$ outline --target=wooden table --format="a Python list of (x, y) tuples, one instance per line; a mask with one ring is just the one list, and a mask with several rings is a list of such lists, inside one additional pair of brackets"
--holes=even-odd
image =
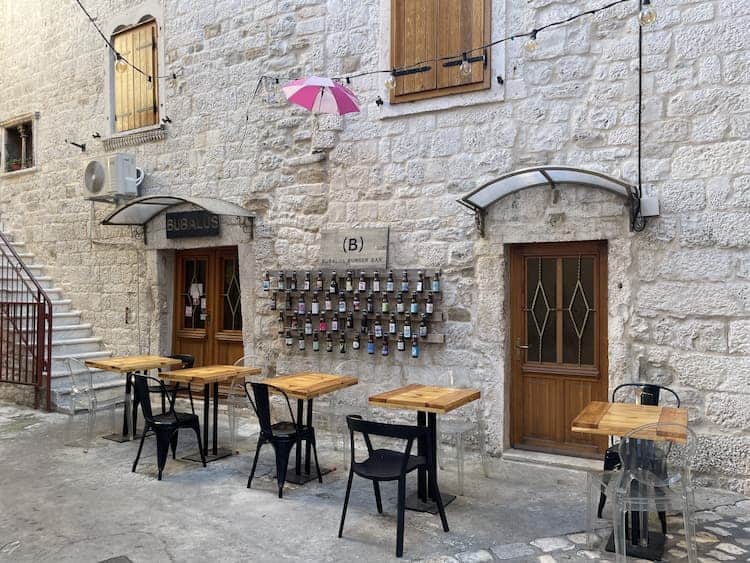
[[(168, 372), (163, 372), (159, 375), (162, 379), (179, 383), (196, 384), (203, 385), (204, 395), (203, 446), (206, 462), (214, 461), (232, 455), (232, 451), (226, 448), (218, 449), (218, 417), (219, 387), (220, 383), (231, 382), (239, 378), (244, 381), (244, 377), (250, 375), (257, 375), (262, 372), (261, 368), (246, 366), (222, 365), (211, 365)], [(213, 387), (213, 414), (212, 447), (209, 452), (208, 446), (209, 424), (209, 408), (211, 389)], [(194, 452), (184, 458), (193, 461), (200, 461), (200, 452)]]
[[(415, 384), (411, 384), (400, 388), (388, 391), (369, 397), (369, 403), (374, 406), (417, 411), (417, 426), (428, 426), (431, 439), (431, 445), (433, 449), (432, 461), (434, 465), (429, 469), (434, 472), (437, 481), (437, 429), (436, 414), (444, 414), (480, 398), (480, 391), (476, 389), (453, 388)], [(428, 489), (425, 469), (418, 469), (418, 489), (416, 495), (411, 495), (407, 498), (406, 507), (412, 510), (429, 512), (433, 514), (437, 513), (437, 507), (434, 499), (436, 492)], [(426, 445), (423, 439), (418, 442), (418, 455), (426, 455)], [(442, 498), (444, 506), (455, 500), (455, 496), (443, 493)]]
[[(687, 428), (688, 420), (688, 409), (679, 408), (642, 405), (627, 403), (613, 403), (594, 401), (586, 406), (573, 420), (571, 424), (571, 430), (575, 432), (614, 436), (623, 436), (644, 425), (658, 423), (679, 425)], [(684, 443), (687, 439), (687, 433), (676, 427), (672, 427), (668, 429), (643, 431), (634, 437), (657, 441), (669, 440)]]
[[(627, 403), (613, 403), (592, 401), (572, 421), (571, 430), (575, 432), (614, 436), (625, 436), (644, 425), (658, 423), (680, 425), (668, 429), (640, 431), (632, 437), (655, 441), (672, 441), (684, 443), (687, 439), (687, 431), (680, 428), (688, 426), (688, 410), (684, 408), (665, 407)], [(662, 534), (649, 532), (648, 527), (648, 513), (633, 512), (631, 516), (631, 540), (626, 549), (628, 555), (643, 559), (660, 560), (664, 552), (665, 538)], [(611, 536), (605, 549), (614, 553), (614, 540)], [(648, 543), (641, 545), (640, 537), (648, 538)]]
[[(151, 355), (141, 355), (137, 356), (124, 356), (87, 360), (85, 363), (87, 367), (126, 374), (125, 395), (125, 402), (122, 434), (114, 434), (103, 437), (117, 442), (125, 442), (132, 439), (136, 431), (137, 409), (138, 405), (132, 402), (132, 375), (136, 373), (144, 373), (151, 369), (155, 369), (164, 367), (182, 365), (182, 361), (178, 359)], [(132, 425), (131, 422), (131, 409), (132, 411)]]
[[(306, 425), (312, 428), (313, 406), (313, 398), (336, 391), (340, 389), (356, 385), (358, 381), (357, 377), (311, 372), (301, 372), (293, 374), (271, 378), (266, 381), (271, 387), (282, 390), (289, 396), (297, 400), (297, 424), (302, 425), (304, 404), (307, 400)], [(305, 449), (304, 473), (302, 472), (301, 449), (299, 443), (296, 448), (294, 473), (288, 476), (286, 480), (299, 484), (303, 484), (314, 478), (310, 471), (310, 462), (311, 444), (307, 441)], [(321, 474), (330, 473), (330, 469), (321, 468)]]

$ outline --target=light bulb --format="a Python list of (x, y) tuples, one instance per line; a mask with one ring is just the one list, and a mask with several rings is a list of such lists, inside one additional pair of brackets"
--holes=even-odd
[(471, 75), (472, 71), (472, 67), (468, 60), (465, 57), (461, 63), (459, 68), (462, 75), (467, 76)]
[(153, 88), (153, 77), (149, 76), (147, 78), (147, 82), (146, 86), (148, 90), (152, 90)]
[(655, 22), (657, 18), (657, 13), (651, 5), (650, 0), (643, 0), (641, 8), (638, 17), (639, 22), (642, 26), (646, 26), (651, 24)]
[(394, 90), (396, 87), (396, 80), (395, 75), (391, 74), (385, 79), (384, 83), (385, 87), (390, 90)]
[(534, 53), (538, 47), (538, 43), (536, 39), (537, 35), (536, 31), (533, 31), (527, 42), (524, 45), (525, 50), (529, 53)]
[(127, 71), (128, 67), (128, 66), (124, 59), (118, 53), (116, 57), (115, 70), (118, 73), (123, 73)]

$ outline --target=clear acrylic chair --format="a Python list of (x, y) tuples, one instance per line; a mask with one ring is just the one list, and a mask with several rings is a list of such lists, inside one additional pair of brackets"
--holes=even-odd
[[(450, 459), (446, 446), (449, 442), (455, 446), (456, 488), (456, 495), (464, 495), (465, 455), (467, 442), (474, 439), (479, 451), (483, 475), (489, 477), (486, 454), (483, 401), (481, 397), (480, 399), (447, 414), (438, 416), (437, 421), (438, 449), (437, 458), (440, 469), (445, 469), (446, 461)], [(450, 387), (472, 387), (470, 382), (459, 376), (455, 376), (453, 370), (444, 370), (435, 385)]]
[[(67, 358), (65, 361), (71, 384), (69, 412), (68, 420), (65, 431), (64, 444), (69, 445), (83, 446), (85, 453), (93, 443), (97, 411), (112, 410), (112, 432), (116, 434), (118, 424), (117, 409), (120, 405), (124, 408), (124, 400), (120, 394), (111, 398), (103, 398), (96, 395), (94, 384), (94, 372), (84, 363), (74, 358)], [(86, 424), (84, 436), (75, 436), (76, 414), (86, 413)]]
[[(239, 378), (232, 381), (227, 394), (227, 413), (229, 422), (230, 438), (230, 445), (232, 452), (238, 453), (237, 446), (239, 426), (241, 415), (243, 410), (252, 411), (252, 406), (245, 392), (245, 382), (264, 379), (263, 374), (256, 376), (252, 376), (244, 378)], [(241, 357), (232, 364), (236, 366), (257, 367), (262, 367), (258, 356), (250, 354)]]
[[(628, 533), (628, 514), (640, 513), (638, 534), (641, 546), (647, 545), (649, 536), (648, 514), (654, 512), (681, 511), (684, 521), (684, 532), (689, 563), (697, 561), (695, 538), (695, 524), (693, 519), (694, 501), (694, 489), (691, 478), (691, 467), (696, 449), (696, 437), (693, 431), (683, 425), (666, 423), (655, 423), (642, 426), (632, 431), (619, 442), (619, 450), (622, 466), (620, 470), (609, 472), (608, 497), (613, 500), (614, 537), (617, 563), (625, 563), (627, 546), (633, 536), (633, 529)], [(593, 527), (594, 507), (602, 482), (589, 475), (588, 529), (590, 538)], [(666, 438), (686, 434), (687, 438), (684, 442), (666, 439), (655, 440), (650, 438), (657, 436)]]

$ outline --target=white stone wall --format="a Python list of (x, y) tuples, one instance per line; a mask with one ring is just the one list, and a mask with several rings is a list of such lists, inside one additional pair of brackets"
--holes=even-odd
[[(347, 370), (363, 382), (343, 397), (354, 404), (376, 389), (448, 375), (483, 388), (491, 451), (507, 448), (507, 312), (505, 243), (608, 238), (610, 384), (637, 379), (673, 385), (690, 406), (693, 426), (701, 435), (698, 470), (701, 480), (750, 492), (750, 230), (750, 34), (750, 1), (653, 0), (660, 19), (645, 31), (643, 176), (646, 193), (659, 197), (663, 214), (639, 234), (630, 234), (623, 202), (585, 188), (563, 188), (558, 203), (543, 191), (525, 191), (496, 205), (487, 221), (488, 238), (479, 240), (471, 216), (454, 199), (502, 172), (529, 165), (559, 163), (603, 171), (636, 181), (636, 1), (539, 35), (540, 49), (532, 56), (524, 54), (521, 40), (505, 45), (502, 101), (438, 111), (417, 103), (407, 116), (376, 108), (374, 98), (383, 93), (382, 77), (367, 77), (353, 82), (364, 107), (358, 116), (316, 119), (264, 93), (248, 106), (258, 75), (338, 74), (377, 67), (382, 56), (381, 0), (261, 0), (193, 2), (162, 1), (165, 70), (181, 76), (161, 83), (168, 124), (166, 140), (129, 148), (148, 174), (144, 192), (219, 196), (257, 211), (255, 241), (241, 244), (247, 350), (260, 353), (273, 372), (306, 367)], [(36, 1), (0, 3), (0, 120), (39, 110), (38, 172), (0, 180), (0, 208), (5, 224), (30, 245), (115, 353), (168, 350), (169, 244), (153, 240), (147, 247), (127, 229), (96, 226), (108, 208), (81, 200), (81, 179), (84, 163), (105, 153), (91, 133), (107, 134), (106, 49), (74, 4)], [(417, 362), (396, 357), (377, 360), (289, 354), (276, 341), (274, 320), (259, 290), (259, 273), (267, 269), (316, 268), (320, 228), (390, 226), (392, 265), (444, 269), (448, 341), (444, 347), (430, 347)], [(493, 37), (526, 30), (599, 4), (586, 1), (507, 1), (501, 8), (505, 26), (493, 29)], [(117, 0), (88, 0), (87, 7), (102, 23), (141, 4)], [(137, 322), (124, 325), (124, 307), (139, 312)], [(85, 154), (62, 142), (66, 138), (89, 145)]]

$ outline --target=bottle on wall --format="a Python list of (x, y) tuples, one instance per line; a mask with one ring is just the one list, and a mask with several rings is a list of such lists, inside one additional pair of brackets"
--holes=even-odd
[(424, 275), (423, 271), (420, 270), (418, 273), (418, 277), (416, 287), (416, 291), (421, 294), (424, 290)]
[(429, 291), (427, 300), (425, 304), (425, 313), (428, 315), (432, 315), (434, 311), (434, 302), (433, 293)]
[(439, 271), (435, 271), (433, 279), (432, 277), (431, 291), (436, 293), (441, 291), (440, 290), (440, 275)]
[(346, 351), (346, 336), (344, 332), (342, 331), (339, 337), (339, 343), (338, 347), (340, 353), (345, 353)]
[(397, 350), (400, 351), (405, 351), (405, 342), (404, 338), (403, 333), (399, 332), (397, 340)]
[(265, 271), (263, 279), (262, 284), (263, 291), (269, 291), (271, 285), (269, 271)]
[(319, 317), (319, 330), (322, 334), (327, 333), (328, 329), (327, 316), (324, 314)]
[(270, 303), (270, 309), (274, 311), (277, 310), (277, 292), (273, 292)]
[(396, 334), (397, 330), (397, 324), (395, 315), (391, 314), (390, 316), (388, 328), (388, 333), (393, 335)]
[(366, 306), (366, 311), (368, 314), (372, 314), (374, 312), (373, 295), (371, 292), (367, 297)]
[(293, 315), (291, 316), (290, 317), (290, 328), (293, 330), (297, 330), (299, 326), (298, 320), (298, 316)]
[(383, 335), (383, 330), (379, 315), (377, 315), (375, 320), (374, 329), (374, 333), (376, 338), (380, 339)]
[(298, 335), (298, 348), (301, 352), (305, 350), (305, 339), (304, 335), (300, 332)]
[(368, 313), (364, 313), (361, 318), (361, 334), (368, 334), (369, 330), (369, 320), (367, 314)]
[(383, 294), (382, 298), (381, 307), (381, 312), (388, 315), (390, 308), (388, 294)]
[(416, 336), (412, 336), (411, 349), (411, 357), (414, 358), (418, 358), (420, 354), (420, 350), (419, 343)]
[(293, 339), (292, 334), (290, 330), (286, 330), (285, 340), (286, 346), (290, 347), (291, 346), (293, 345)]
[(417, 314), (418, 312), (418, 308), (417, 295), (416, 293), (412, 293), (410, 304), (410, 313), (413, 314)]
[(316, 352), (320, 351), (320, 344), (318, 332), (315, 332), (313, 336), (313, 340), (312, 347), (313, 351)]
[(428, 334), (428, 327), (425, 314), (423, 315), (420, 322), (418, 331), (421, 338), (426, 338)]
[(411, 323), (412, 321), (410, 313), (405, 316), (405, 317), (402, 329), (403, 329), (404, 338), (408, 339), (412, 337), (412, 328)]
[(402, 294), (399, 293), (397, 296), (396, 303), (396, 312), (400, 314), (404, 312), (405, 308)]
[(387, 277), (386, 284), (386, 292), (390, 293), (394, 292), (395, 288), (395, 284), (393, 276), (393, 271), (389, 270)]
[(334, 314), (332, 318), (331, 325), (331, 331), (334, 332), (338, 332), (339, 330), (339, 318), (338, 314)]
[(343, 291), (339, 293), (338, 302), (338, 312), (341, 313), (345, 313), (347, 309), (346, 298), (345, 299), (345, 294)]
[(375, 352), (375, 345), (372, 333), (368, 335), (367, 350), (368, 354), (374, 354)]
[(280, 291), (284, 291), (286, 288), (285, 278), (283, 270), (278, 272), (277, 285), (277, 289)]
[(304, 297), (300, 294), (297, 305), (297, 314), (302, 315), (306, 314), (306, 305)]
[(367, 285), (364, 271), (363, 270), (360, 274), (358, 282), (358, 291), (363, 293), (367, 291)]
[(313, 315), (318, 315), (320, 312), (320, 305), (319, 301), (318, 294), (317, 292), (314, 292), (312, 297), (311, 306), (311, 311)]
[(330, 333), (327, 333), (326, 338), (326, 351), (328, 352), (332, 352), (333, 350), (333, 341), (332, 337)]
[(331, 295), (330, 293), (326, 293), (324, 300), (324, 310), (328, 312), (332, 311), (332, 302)]
[(292, 306), (291, 293), (286, 293), (285, 295), (284, 310), (288, 311), (292, 311)]
[(352, 349), (355, 350), (359, 350), (361, 346), (360, 334), (356, 334), (353, 339), (352, 344)]
[(353, 313), (349, 313), (346, 318), (346, 328), (349, 329), (353, 329), (354, 327), (354, 317)]
[(283, 313), (280, 313), (279, 316), (277, 323), (278, 325), (278, 334), (284, 334), (285, 328), (285, 318)]
[(292, 292), (297, 290), (297, 272), (293, 271), (290, 279), (289, 288)]
[(353, 311), (356, 312), (360, 311), (361, 305), (360, 296), (359, 298), (359, 293), (358, 291), (354, 293), (354, 295), (352, 304), (353, 306)]
[(324, 283), (322, 271), (318, 271), (317, 274), (315, 283), (315, 287), (316, 291), (322, 291)]
[(348, 292), (352, 292), (353, 290), (353, 275), (352, 271), (347, 271), (345, 281), (345, 291)]
[(306, 271), (305, 274), (303, 284), (303, 291), (308, 292), (311, 290), (311, 275), (310, 271)]
[(308, 314), (305, 321), (304, 331), (305, 335), (312, 335), (313, 331), (313, 327), (312, 316)]
[(403, 270), (401, 282), (400, 287), (400, 291), (403, 293), (408, 293), (409, 289), (409, 285), (408, 274), (407, 270)]
[(389, 345), (387, 336), (384, 336), (382, 345), (381, 352), (383, 356), (388, 356), (389, 354)]
[(338, 287), (337, 276), (336, 271), (332, 271), (332, 275), (331, 280), (329, 286), (329, 293), (334, 295), (338, 293)]

